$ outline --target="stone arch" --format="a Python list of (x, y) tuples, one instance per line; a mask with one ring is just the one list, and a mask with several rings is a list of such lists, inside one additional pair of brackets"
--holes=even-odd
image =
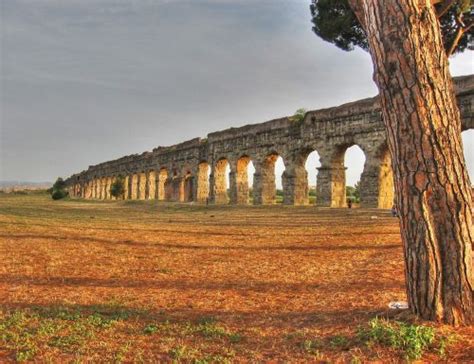
[(322, 206), (339, 207), (343, 207), (347, 206), (346, 193), (346, 176), (345, 157), (347, 149), (357, 144), (364, 154), (367, 163), (367, 150), (362, 143), (351, 141), (336, 145), (334, 148), (324, 148), (320, 150), (321, 167), (319, 169), (317, 181), (317, 203)]
[(94, 177), (93, 182), (93, 188), (92, 197), (93, 199), (97, 199), (98, 197), (99, 186), (98, 183), (98, 178), (96, 177)]
[(169, 180), (169, 187), (171, 198), (172, 201), (183, 202), (184, 200), (184, 180), (177, 167), (172, 169), (172, 174), (171, 179), (167, 179)]
[[(258, 164), (256, 167), (256, 172), (254, 178), (254, 187), (253, 191), (254, 195), (254, 204), (274, 204), (277, 202), (276, 195), (277, 189), (275, 173), (275, 164), (280, 157), (284, 167), (286, 166), (284, 158), (279, 153), (272, 151), (265, 156)], [(286, 171), (282, 173), (282, 186), (285, 196), (287, 187), (285, 175)]]
[(112, 183), (113, 183), (119, 179), (121, 179), (123, 184), (123, 194), (117, 197), (113, 197), (113, 199), (120, 200), (120, 199), (124, 200), (129, 199), (129, 178), (127, 174), (125, 173), (117, 173), (113, 178)]
[(86, 181), (85, 184), (85, 191), (84, 196), (86, 199), (90, 199), (91, 197), (91, 183), (90, 181)]
[(364, 165), (364, 169), (361, 176), (359, 188), (360, 192), (360, 203), (362, 207), (367, 207), (388, 209), (391, 208), (394, 202), (394, 181), (391, 158), (386, 141), (377, 144), (364, 154), (366, 158)]
[(106, 184), (105, 195), (105, 199), (109, 199), (108, 200), (112, 199), (111, 191), (112, 181), (112, 177), (108, 176), (110, 177), (106, 177)]
[(102, 177), (98, 177), (97, 180), (97, 187), (96, 198), (98, 199), (102, 199), (103, 189), (103, 181)]
[(250, 195), (249, 180), (249, 165), (252, 164), (253, 165), (250, 155), (244, 154), (237, 159), (234, 164), (234, 168), (231, 168), (230, 189), (230, 197), (231, 203), (236, 204), (240, 204), (244, 205), (249, 204)]
[(215, 162), (213, 166), (210, 178), (211, 194), (211, 199), (213, 203), (220, 204), (227, 204), (229, 201), (227, 190), (228, 187), (227, 182), (227, 171), (229, 167), (229, 163), (227, 158), (223, 157)]
[(139, 195), (138, 193), (139, 187), (139, 177), (138, 173), (133, 173), (130, 178), (130, 199), (134, 200), (138, 199)]
[(168, 189), (169, 191), (168, 183), (169, 185), (168, 178), (168, 169), (164, 167), (161, 167), (158, 173), (157, 184), (157, 196), (159, 201), (169, 200), (169, 194)]
[(116, 179), (116, 176), (114, 175), (107, 177), (108, 181), (107, 182), (107, 188), (106, 193), (107, 199), (114, 200), (115, 200), (115, 197), (112, 196), (111, 189), (113, 184)]
[(143, 171), (138, 173), (137, 190), (137, 199), (141, 200), (145, 200), (146, 196), (146, 188), (147, 184), (146, 177), (146, 173)]
[(319, 153), (317, 149), (312, 149), (310, 153), (306, 156), (306, 160), (304, 166), (307, 174), (308, 192), (308, 203), (312, 204), (316, 204), (317, 177), (318, 175), (319, 169), (321, 166), (320, 157)]
[(95, 180), (95, 199), (100, 199), (100, 189), (101, 185), (100, 181), (100, 177), (96, 177)]
[(107, 191), (107, 177), (102, 177), (101, 180), (101, 194), (100, 198), (104, 200), (106, 199)]
[(204, 203), (208, 201), (210, 188), (209, 185), (209, 176), (211, 172), (210, 166), (208, 162), (203, 160), (198, 164), (197, 171), (197, 175), (196, 198), (197, 202)]
[(191, 171), (190, 170), (186, 170), (184, 174), (183, 186), (184, 188), (183, 195), (184, 193), (183, 198), (184, 202), (191, 202), (195, 199), (193, 198), (194, 194), (194, 177)]
[(127, 173), (124, 178), (124, 200), (129, 199), (130, 199), (130, 177)]
[[(319, 164), (319, 155), (315, 148), (311, 146), (307, 146), (296, 151), (288, 161), (284, 176), (285, 188), (284, 203), (292, 205), (301, 205), (308, 204), (309, 200), (309, 189), (307, 163), (309, 157), (312, 153), (316, 153), (317, 157), (317, 161)], [(313, 163), (313, 169), (317, 165)], [(312, 184), (316, 185), (316, 179)]]
[(156, 199), (157, 179), (157, 174), (155, 170), (149, 170), (147, 173), (147, 178), (146, 195), (146, 199), (151, 200), (152, 200)]

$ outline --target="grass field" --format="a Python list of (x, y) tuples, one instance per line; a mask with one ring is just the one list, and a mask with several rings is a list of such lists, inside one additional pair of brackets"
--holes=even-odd
[(178, 205), (149, 202), (103, 202), (74, 200), (52, 201), (45, 194), (27, 195), (0, 194), (0, 361), (73, 362), (180, 362), (200, 363), (251, 362), (401, 362), (419, 357), (424, 361), (468, 362), (474, 358), (472, 328), (453, 329), (443, 326), (416, 322), (407, 313), (390, 311), (387, 306), (390, 301), (405, 300), (402, 250), (397, 220), (384, 211), (376, 210), (273, 206), (257, 207)]

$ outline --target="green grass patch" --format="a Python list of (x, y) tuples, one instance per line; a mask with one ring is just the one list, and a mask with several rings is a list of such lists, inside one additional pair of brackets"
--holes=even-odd
[(119, 321), (125, 319), (129, 316), (120, 311), (104, 313), (100, 312), (84, 312), (74, 309), (59, 307), (50, 308), (38, 307), (0, 312), (0, 345), (12, 351), (18, 362), (34, 360), (36, 353), (43, 349), (55, 348), (65, 353), (74, 353), (84, 348), (101, 332), (113, 327)]
[(404, 356), (407, 361), (420, 359), (425, 352), (434, 352), (441, 356), (445, 356), (447, 348), (456, 340), (453, 335), (440, 335), (435, 328), (429, 326), (409, 324), (403, 322), (395, 321), (391, 322), (383, 319), (375, 318), (369, 322), (368, 327), (360, 328), (358, 334), (360, 340), (369, 346), (376, 344), (394, 349)]

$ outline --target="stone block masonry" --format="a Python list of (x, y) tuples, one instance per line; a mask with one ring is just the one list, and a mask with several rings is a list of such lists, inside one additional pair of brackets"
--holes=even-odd
[[(308, 190), (307, 173), (304, 166), (308, 155), (315, 150), (319, 153), (321, 166), (317, 178), (317, 206), (342, 207), (346, 206), (344, 153), (351, 145), (358, 145), (364, 152), (366, 159), (360, 183), (361, 207), (391, 208), (393, 201), (393, 176), (379, 101), (377, 97), (354, 102), (331, 108), (307, 112), (303, 121), (297, 122), (288, 117), (207, 134), (207, 139), (196, 138), (170, 147), (158, 147), (149, 152), (127, 156), (93, 166), (68, 178), (66, 182), (71, 196), (89, 199), (111, 199), (110, 186), (119, 175), (125, 178), (125, 192), (122, 199), (158, 200), (220, 204), (246, 204), (250, 203), (247, 167), (251, 160), (255, 168), (252, 191), (254, 204), (274, 204), (276, 200), (275, 173), (275, 162), (279, 155), (283, 158), (285, 169), (282, 177), (283, 191), (283, 203), (290, 205), (303, 205), (308, 203)], [(461, 113), (463, 130), (474, 128), (474, 75), (454, 78), (457, 98)], [(228, 188), (226, 174), (227, 166), (230, 170)]]

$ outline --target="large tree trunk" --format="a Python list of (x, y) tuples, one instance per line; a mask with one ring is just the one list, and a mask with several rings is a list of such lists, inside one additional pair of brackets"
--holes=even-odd
[(408, 299), (411, 310), (424, 319), (440, 321), (451, 324), (467, 324), (473, 322), (473, 303), (472, 246), (474, 236), (471, 205), (471, 190), (463, 155), (460, 118), (438, 22), (430, 0), (349, 0), (366, 31), (374, 66), (374, 79), (379, 89), (395, 177), (395, 185), (405, 257), (405, 266)]

